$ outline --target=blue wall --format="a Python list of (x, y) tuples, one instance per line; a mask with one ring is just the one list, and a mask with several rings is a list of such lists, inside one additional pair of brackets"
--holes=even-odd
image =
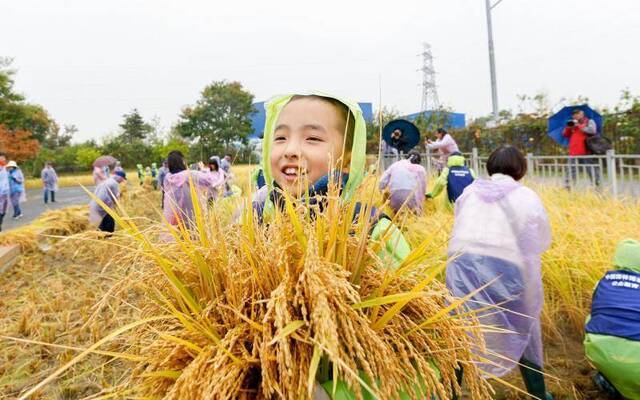
[[(447, 121), (444, 128), (449, 129), (454, 128), (452, 129), (457, 129), (464, 128), (466, 125), (465, 118), (465, 114), (461, 113), (456, 113), (450, 112), (452, 113), (447, 113), (448, 115)], [(423, 114), (427, 118), (434, 113), (432, 111), (426, 111), (422, 112), (418, 112), (402, 117), (413, 122), (419, 115)], [(436, 126), (432, 128), (437, 128)]]
[[(257, 138), (261, 138), (262, 136), (266, 118), (264, 106), (265, 102), (258, 102), (253, 104), (256, 111), (252, 115), (252, 128), (253, 132), (249, 136), (250, 139)], [(358, 103), (362, 110), (365, 121), (370, 122), (373, 120), (373, 112), (372, 103)], [(464, 121), (464, 115), (463, 118)]]

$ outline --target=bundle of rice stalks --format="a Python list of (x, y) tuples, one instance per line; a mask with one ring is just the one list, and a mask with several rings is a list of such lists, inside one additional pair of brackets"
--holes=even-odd
[(44, 212), (34, 223), (34, 225), (41, 227), (45, 230), (47, 234), (53, 235), (66, 236), (84, 231), (89, 228), (88, 213), (88, 207), (85, 205), (80, 205)]
[(5, 232), (0, 235), (0, 244), (5, 245), (12, 244), (16, 244), (20, 246), (22, 252), (28, 253), (38, 250), (40, 241), (44, 236), (42, 235), (66, 236), (81, 232), (87, 229), (89, 225), (88, 220), (88, 210), (86, 206), (75, 206), (61, 209), (48, 211), (44, 213), (37, 219), (29, 225)]
[(38, 232), (31, 226), (27, 226), (0, 233), (0, 245), (19, 245), (21, 252), (30, 252), (38, 250)]
[[(384, 243), (369, 241), (372, 220), (363, 217), (353, 221), (355, 203), (344, 203), (332, 194), (323, 210), (287, 199), (282, 211), (277, 210), (269, 224), (258, 224), (250, 206), (243, 211), (240, 225), (233, 225), (215, 207), (208, 211), (196, 207), (191, 231), (184, 225), (169, 229), (174, 241), (170, 243), (157, 242), (155, 233), (139, 229), (134, 220), (112, 214), (131, 241), (138, 243), (138, 251), (128, 253), (121, 263), (131, 270), (141, 294), (137, 307), (142, 308), (143, 319), (114, 331), (41, 383), (45, 384), (90, 352), (122, 333), (124, 342), (137, 346), (121, 350), (142, 358), (123, 387), (136, 396), (172, 399), (312, 398), (317, 382), (343, 381), (362, 399), (361, 386), (378, 398), (395, 399), (402, 390), (411, 398), (429, 397), (451, 398), (462, 382), (472, 398), (488, 399), (490, 389), (473, 363), (472, 348), (482, 345), (476, 320), (471, 315), (450, 315), (462, 302), (449, 296), (448, 291), (435, 278), (445, 264), (431, 262), (425, 252), (426, 243), (419, 245), (395, 270), (381, 252)], [(43, 385), (38, 385), (22, 397), (28, 396)], [(461, 382), (455, 375), (463, 367)], [(366, 204), (361, 215), (370, 215)]]

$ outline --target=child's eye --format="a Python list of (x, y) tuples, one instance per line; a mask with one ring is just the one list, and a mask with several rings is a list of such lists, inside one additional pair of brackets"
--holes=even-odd
[(323, 140), (321, 138), (317, 137), (310, 137), (306, 139), (309, 141), (318, 142), (322, 142)]
[(274, 141), (283, 141), (287, 139), (283, 136), (276, 136), (274, 139)]

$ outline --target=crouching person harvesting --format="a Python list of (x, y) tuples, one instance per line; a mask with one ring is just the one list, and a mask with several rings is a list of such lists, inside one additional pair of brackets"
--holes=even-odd
[(541, 275), (541, 254), (550, 246), (551, 232), (545, 208), (536, 193), (519, 182), (526, 174), (526, 160), (520, 151), (512, 146), (502, 146), (492, 153), (487, 161), (488, 180), (478, 179), (466, 188), (455, 204), (455, 221), (448, 252), (451, 258), (446, 271), (446, 283), (455, 297), (471, 296), (467, 303), (469, 308), (476, 310), (480, 323), (495, 328), (483, 334), (487, 352), (478, 351), (479, 356), (487, 361), (479, 366), (488, 377), (501, 377), (519, 365), (528, 393), (538, 399), (551, 399), (551, 395), (546, 393), (543, 371), (543, 351), (539, 316), (542, 310), (543, 294)]
[(586, 323), (585, 354), (598, 371), (595, 377), (596, 383), (614, 398), (620, 398), (620, 394), (630, 400), (640, 400), (640, 242), (629, 238), (619, 243), (613, 260), (614, 268), (606, 273), (599, 282), (593, 295), (591, 313)]
[(90, 201), (90, 210), (89, 219), (91, 223), (98, 226), (98, 230), (109, 233), (113, 233), (115, 229), (115, 221), (111, 215), (95, 200), (98, 199), (108, 208), (115, 209), (116, 203), (120, 196), (120, 189), (119, 184), (127, 180), (125, 171), (116, 171), (107, 179), (99, 184), (96, 188), (94, 194), (95, 198)]

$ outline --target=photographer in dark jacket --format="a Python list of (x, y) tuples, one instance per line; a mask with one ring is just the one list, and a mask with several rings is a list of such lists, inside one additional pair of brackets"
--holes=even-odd
[(594, 121), (586, 117), (582, 110), (577, 109), (572, 112), (572, 119), (568, 121), (566, 126), (563, 131), (563, 136), (569, 139), (569, 154), (568, 167), (565, 173), (565, 187), (568, 189), (575, 184), (577, 179), (578, 165), (584, 165), (591, 181), (596, 186), (600, 186), (600, 167), (597, 159), (583, 157), (590, 154), (586, 142), (587, 138), (597, 134), (597, 127)]

